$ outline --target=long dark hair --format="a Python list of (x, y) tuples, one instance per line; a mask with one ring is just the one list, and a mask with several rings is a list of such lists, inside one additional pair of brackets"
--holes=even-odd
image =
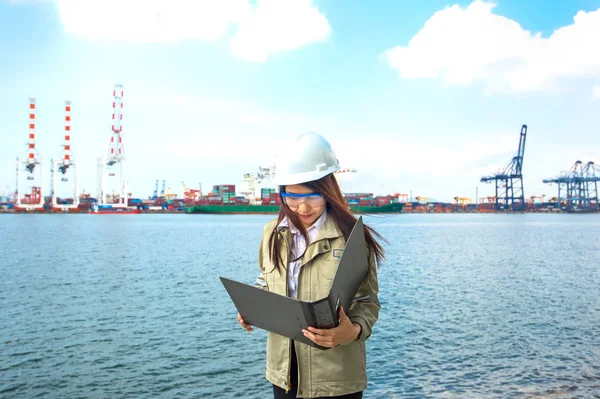
[[(338, 229), (346, 242), (357, 220), (351, 212), (347, 204), (337, 181), (333, 174), (329, 174), (320, 179), (300, 184), (323, 196), (326, 202), (327, 217), (331, 217), (335, 222)], [(387, 243), (385, 239), (371, 227), (364, 225), (365, 229), (365, 237), (366, 243), (369, 249), (375, 256), (377, 265), (381, 265), (385, 257), (383, 247), (375, 238)], [(286, 205), (281, 196), (281, 192), (285, 191), (285, 186), (279, 186), (281, 204), (277, 222), (278, 226), (285, 217), (300, 231), (308, 244), (308, 234), (306, 229), (301, 222), (298, 216)], [(283, 260), (280, 255), (281, 242), (276, 227), (269, 239), (269, 257), (280, 272), (283, 265)]]

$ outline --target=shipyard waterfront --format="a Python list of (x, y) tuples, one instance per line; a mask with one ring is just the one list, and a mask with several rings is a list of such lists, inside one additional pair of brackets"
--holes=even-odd
[[(0, 251), (3, 255), (0, 285), (0, 398), (176, 397), (181, 398), (268, 398), (272, 392), (264, 377), (266, 332), (257, 330), (249, 334), (236, 323), (236, 311), (217, 277), (221, 275), (252, 284), (258, 274), (257, 250), (263, 227), (274, 215), (230, 215), (186, 217), (175, 215), (115, 215), (107, 218), (90, 215), (3, 215), (0, 227)], [(600, 239), (600, 215), (596, 214), (440, 214), (383, 214), (364, 218), (390, 241), (384, 266), (379, 270), (381, 313), (368, 346), (369, 387), (365, 396), (371, 398), (591, 398), (600, 396)]]

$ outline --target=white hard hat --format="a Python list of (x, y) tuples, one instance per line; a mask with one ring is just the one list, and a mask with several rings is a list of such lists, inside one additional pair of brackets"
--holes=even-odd
[(319, 179), (340, 169), (340, 166), (336, 156), (327, 140), (317, 133), (310, 132), (308, 133), (302, 133), (294, 137), (289, 145), (278, 154), (276, 162), (275, 175), (274, 183), (278, 185), (288, 185), (299, 184)]

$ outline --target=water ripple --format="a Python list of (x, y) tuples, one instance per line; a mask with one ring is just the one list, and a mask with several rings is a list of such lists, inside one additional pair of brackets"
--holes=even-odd
[[(192, 398), (269, 398), (270, 386), (264, 378), (265, 331), (245, 332), (235, 323), (235, 310), (217, 277), (221, 275), (252, 283), (257, 274), (256, 256), (257, 242), (270, 216), (244, 216), (118, 215), (102, 218), (86, 215), (36, 216), (3, 215), (0, 230), (0, 274), (0, 397), (5, 398), (173, 397)], [(382, 312), (368, 345), (369, 386), (366, 398), (600, 398), (600, 240), (589, 240), (600, 234), (600, 218), (594, 214), (575, 219), (565, 215), (401, 215), (366, 219), (391, 242), (385, 264), (379, 273)]]

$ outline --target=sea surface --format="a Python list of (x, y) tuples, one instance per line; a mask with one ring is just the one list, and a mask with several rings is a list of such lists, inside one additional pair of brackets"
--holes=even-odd
[[(0, 398), (270, 398), (271, 387), (264, 378), (266, 333), (260, 329), (248, 334), (237, 323), (235, 309), (217, 276), (221, 275), (252, 284), (258, 272), (257, 251), (263, 227), (272, 215), (0, 215)], [(372, 216), (364, 220), (387, 238), (387, 260), (379, 270), (381, 314), (367, 345), (369, 385), (364, 398), (600, 398), (600, 215), (528, 214), (511, 215), (475, 214)]]

